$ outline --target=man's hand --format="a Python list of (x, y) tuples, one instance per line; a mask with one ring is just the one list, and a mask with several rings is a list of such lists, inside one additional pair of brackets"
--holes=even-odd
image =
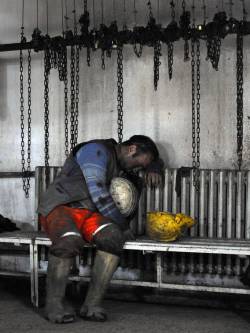
[(132, 230), (130, 228), (126, 230), (123, 232), (125, 242), (127, 241), (131, 241), (136, 239), (136, 238)]
[(148, 186), (152, 186), (156, 187), (158, 186), (162, 186), (163, 180), (163, 179), (162, 175), (156, 172), (147, 172), (145, 175), (145, 179)]

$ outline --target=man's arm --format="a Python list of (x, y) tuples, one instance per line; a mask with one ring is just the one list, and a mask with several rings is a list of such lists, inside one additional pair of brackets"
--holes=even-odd
[(149, 186), (159, 186), (163, 184), (164, 174), (164, 163), (162, 159), (160, 158), (157, 159), (157, 160), (150, 163), (150, 164), (145, 171), (145, 177), (146, 181)]
[(106, 176), (109, 156), (109, 152), (104, 145), (96, 143), (90, 143), (83, 146), (76, 154), (76, 160), (80, 167), (82, 171), (91, 197), (99, 212), (104, 216), (111, 219), (123, 229), (127, 228), (126, 218), (121, 214), (119, 210), (116, 206), (111, 196), (106, 184)]

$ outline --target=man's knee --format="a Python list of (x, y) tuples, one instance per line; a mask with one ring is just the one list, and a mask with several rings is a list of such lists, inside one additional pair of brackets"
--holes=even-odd
[(124, 240), (123, 233), (118, 226), (112, 223), (99, 231), (94, 235), (93, 240), (98, 249), (115, 255), (120, 255), (122, 251), (124, 244)]
[(57, 241), (53, 243), (52, 244), (50, 248), (50, 253), (54, 255), (55, 256), (63, 258), (70, 258), (74, 257), (80, 253), (85, 243), (81, 236), (75, 235), (70, 235), (68, 236), (63, 236), (57, 239)]

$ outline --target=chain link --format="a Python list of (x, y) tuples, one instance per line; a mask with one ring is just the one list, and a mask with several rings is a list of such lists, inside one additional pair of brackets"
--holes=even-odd
[(103, 48), (101, 51), (101, 67), (104, 71), (105, 69), (105, 53)]
[(71, 131), (70, 142), (71, 150), (74, 148), (75, 144), (75, 119), (75, 46), (72, 45), (71, 48), (71, 55), (70, 74), (70, 92), (71, 90), (70, 99), (70, 133)]
[(79, 109), (79, 80), (80, 74), (79, 76), (80, 69), (79, 65), (80, 55), (80, 49), (79, 45), (77, 46), (76, 47), (76, 68), (75, 87), (75, 112), (74, 131), (74, 145), (78, 144), (77, 143), (78, 137), (78, 127), (79, 121), (78, 123)]
[[(200, 40), (191, 39), (191, 66), (192, 88), (192, 156), (193, 162), (192, 160), (193, 170), (193, 184), (196, 190), (199, 190), (200, 166)], [(195, 63), (196, 65), (196, 78), (195, 75)], [(196, 44), (196, 50), (194, 49)]]
[(167, 45), (168, 53), (168, 68), (169, 80), (173, 79), (172, 78), (173, 68), (173, 51), (174, 47), (173, 42), (169, 42)]
[(118, 142), (122, 144), (123, 138), (123, 50), (121, 46), (118, 46), (117, 51), (117, 89), (118, 87), (117, 94), (117, 107), (118, 117), (117, 121), (118, 127)]
[(220, 56), (221, 44), (221, 40), (219, 36), (215, 36), (215, 37), (209, 39), (208, 38), (206, 43), (207, 45), (207, 55), (206, 60), (208, 60), (210, 59), (212, 66), (216, 71), (218, 71), (218, 67)]
[[(20, 63), (20, 109), (21, 131), (21, 153), (22, 175), (23, 188), (26, 198), (30, 197), (29, 196), (30, 182), (30, 175), (31, 167), (30, 169), (31, 159), (31, 49), (28, 50), (28, 106), (27, 129), (27, 169), (26, 167), (25, 154), (24, 131), (24, 99), (23, 76), (23, 56), (22, 49), (20, 49), (20, 59), (19, 57)], [(25, 41), (24, 40), (23, 30), (22, 28), (21, 38), (21, 42)]]
[(158, 83), (159, 79), (159, 68), (161, 64), (160, 60), (161, 52), (161, 43), (160, 41), (156, 41), (154, 47), (154, 89), (157, 90)]
[(238, 33), (237, 36), (237, 66), (236, 64), (237, 70), (237, 147), (238, 165), (240, 171), (242, 164), (243, 140), (243, 38), (242, 34)]
[(137, 45), (134, 41), (133, 48), (134, 52), (138, 58), (140, 58), (142, 54), (143, 46), (140, 42), (139, 46), (139, 50), (137, 49)]
[(68, 79), (67, 60), (67, 48), (66, 51), (66, 56), (64, 59), (64, 70), (65, 74), (64, 79), (64, 108), (65, 132), (65, 154), (67, 158), (69, 154), (69, 147), (68, 128)]
[(45, 154), (45, 158), (46, 176), (46, 180), (48, 180), (49, 160), (49, 76), (51, 67), (49, 66), (51, 65), (50, 60), (50, 53), (48, 49), (45, 49), (44, 52), (44, 111), (45, 109), (44, 116), (44, 120), (45, 140), (45, 146), (44, 150)]

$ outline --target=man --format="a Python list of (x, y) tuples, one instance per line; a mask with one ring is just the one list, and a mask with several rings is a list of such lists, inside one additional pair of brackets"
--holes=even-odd
[(75, 147), (68, 158), (67, 158), (60, 174), (50, 186), (41, 199), (38, 209), (42, 226), (53, 243), (50, 248), (47, 277), (47, 289), (45, 315), (50, 322), (61, 323), (71, 322), (75, 320), (75, 313), (64, 304), (63, 300), (68, 277), (75, 256), (81, 252), (83, 245), (87, 242), (95, 244), (97, 251), (92, 271), (92, 275), (85, 301), (80, 310), (80, 316), (86, 320), (103, 321), (107, 319), (106, 313), (101, 307), (101, 302), (112, 276), (118, 265), (124, 242), (133, 237), (128, 220), (120, 212), (116, 206), (109, 191), (109, 186), (113, 178), (132, 171), (142, 169), (146, 170), (146, 178), (148, 183), (155, 186), (160, 184), (163, 164), (159, 157), (158, 149), (155, 144), (149, 137), (141, 135), (134, 135), (129, 140), (118, 145), (114, 139), (102, 140), (95, 140), (79, 144)]

